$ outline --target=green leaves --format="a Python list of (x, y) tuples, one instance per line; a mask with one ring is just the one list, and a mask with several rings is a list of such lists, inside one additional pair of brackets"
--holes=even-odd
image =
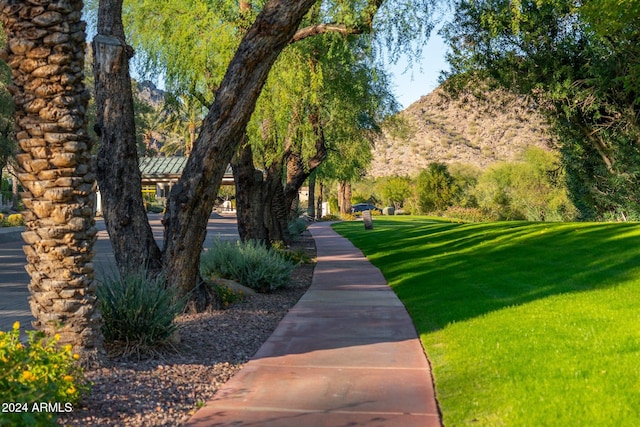
[(441, 163), (431, 163), (428, 168), (422, 171), (418, 176), (416, 180), (416, 192), (419, 206), (421, 211), (427, 213), (427, 212), (442, 211), (452, 204), (458, 191), (453, 178), (449, 173), (446, 165)]
[(640, 113), (640, 51), (638, 40), (640, 23), (637, 19), (639, 7), (635, 2), (621, 2), (616, 0), (577, 2), (573, 0), (537, 0), (532, 2), (497, 0), (475, 1), (459, 0), (454, 20), (445, 27), (445, 35), (452, 47), (450, 58), (454, 75), (476, 74), (487, 77), (510, 89), (536, 98), (553, 126), (568, 174), (572, 197), (585, 218), (601, 218), (619, 210), (622, 217), (638, 216), (637, 165), (638, 161), (637, 144), (640, 127), (637, 117)]
[[(79, 355), (73, 353), (71, 345), (60, 345), (60, 336), (46, 337), (43, 333), (32, 330), (25, 331), (27, 340), (21, 338), (20, 322), (15, 322), (11, 331), (0, 331), (0, 401), (3, 405), (0, 426), (41, 426), (56, 425), (57, 412), (71, 411), (91, 384), (84, 376), (82, 368), (78, 365)], [(55, 410), (40, 410), (40, 402), (50, 404)]]
[(120, 350), (126, 353), (135, 353), (139, 354), (147, 352), (155, 347), (165, 344), (169, 338), (177, 329), (174, 319), (183, 310), (185, 301), (178, 298), (176, 290), (170, 287), (166, 288), (162, 277), (155, 277), (141, 269), (138, 273), (122, 276), (114, 272), (98, 285), (97, 293), (104, 322), (102, 327), (102, 331), (105, 339), (109, 343), (123, 346)]
[(295, 265), (273, 248), (269, 248), (255, 241), (237, 242), (216, 240), (208, 251), (201, 256), (201, 272), (203, 276), (208, 278), (212, 276), (235, 280), (243, 285), (261, 292), (272, 291), (287, 284)]
[(150, 0), (127, 3), (123, 13), (124, 26), (131, 43), (137, 50), (137, 62), (143, 73), (149, 75), (162, 75), (169, 88), (178, 92), (187, 93), (194, 90), (207, 96), (211, 102), (213, 93), (220, 83), (229, 62), (240, 41), (238, 35), (236, 23), (239, 18), (237, 2), (225, 1), (191, 0), (177, 0), (161, 2)]

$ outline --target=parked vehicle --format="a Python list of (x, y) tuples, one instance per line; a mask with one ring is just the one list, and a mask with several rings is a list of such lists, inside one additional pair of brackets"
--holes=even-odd
[(351, 212), (353, 214), (357, 214), (367, 210), (372, 211), (376, 211), (382, 214), (382, 210), (374, 205), (369, 203), (357, 203), (359, 204), (352, 205)]

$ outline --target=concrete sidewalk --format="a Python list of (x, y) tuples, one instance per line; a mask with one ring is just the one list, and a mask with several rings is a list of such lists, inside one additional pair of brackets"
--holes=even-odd
[(328, 222), (311, 225), (310, 230), (316, 242), (318, 259), (310, 289), (280, 323), (275, 331), (254, 356), (186, 425), (191, 426), (271, 426), (275, 427), (354, 426), (424, 427), (441, 426), (429, 365), (411, 320), (402, 304), (387, 284), (379, 270), (367, 261), (360, 251), (330, 228)]

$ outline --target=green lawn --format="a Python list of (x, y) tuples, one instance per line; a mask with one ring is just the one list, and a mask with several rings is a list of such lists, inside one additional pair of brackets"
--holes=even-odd
[(437, 394), (446, 426), (640, 426), (640, 223), (544, 223), (512, 222), (460, 224), (422, 217), (374, 217), (374, 230), (366, 231), (360, 221), (334, 224), (334, 229), (354, 242), (383, 273), (410, 313), (433, 367)]

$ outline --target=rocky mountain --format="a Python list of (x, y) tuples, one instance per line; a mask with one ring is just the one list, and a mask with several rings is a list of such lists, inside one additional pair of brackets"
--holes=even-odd
[(154, 83), (148, 80), (146, 80), (141, 82), (137, 82), (137, 95), (139, 99), (149, 105), (155, 109), (158, 109), (163, 107), (166, 96), (166, 93), (162, 90), (156, 87)]
[(502, 90), (467, 90), (454, 97), (440, 87), (399, 113), (400, 125), (386, 127), (383, 136), (375, 144), (369, 175), (374, 177), (393, 175), (414, 175), (433, 162), (470, 164), (482, 168), (499, 161), (516, 159), (528, 146), (551, 147), (551, 138), (546, 124), (533, 102)]

